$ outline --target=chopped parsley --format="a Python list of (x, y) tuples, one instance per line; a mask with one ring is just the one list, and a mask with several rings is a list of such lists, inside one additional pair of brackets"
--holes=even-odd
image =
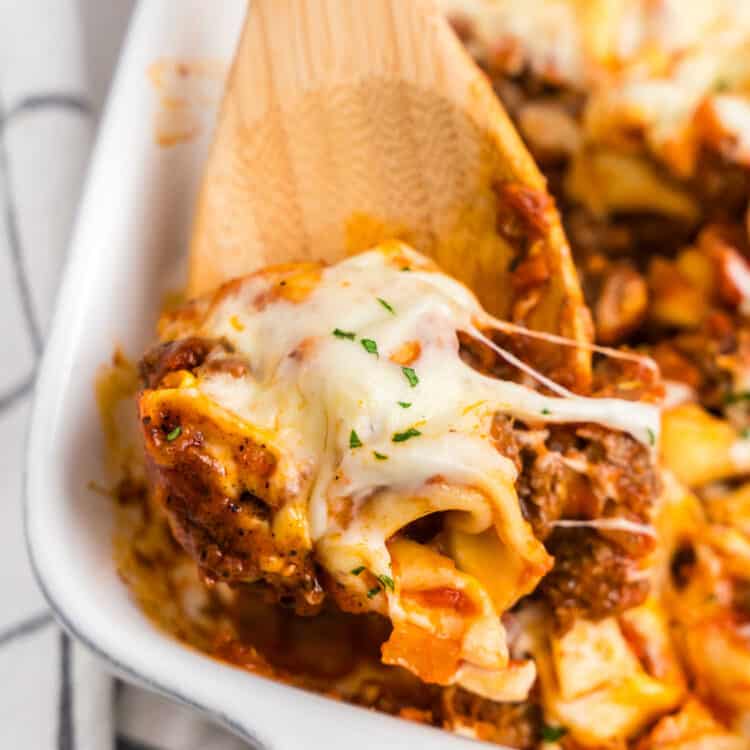
[(368, 600), (373, 598), (378, 594), (379, 594), (381, 590), (379, 586), (370, 589), (367, 593)]
[(392, 442), (397, 443), (404, 442), (414, 437), (419, 437), (422, 433), (418, 430), (412, 427), (405, 431), (400, 433), (394, 433), (392, 437)]
[(740, 435), (742, 439), (746, 439), (750, 438), (750, 427), (746, 427), (741, 430)]
[(373, 451), (373, 453), (374, 457), (378, 460), (387, 460), (388, 456), (377, 451)]
[(551, 726), (545, 724), (541, 729), (542, 739), (546, 742), (556, 742), (568, 733), (568, 729), (562, 726)]
[(361, 566), (356, 567), (350, 571), (351, 575), (358, 576), (366, 569), (365, 566), (359, 565)]
[(740, 391), (728, 393), (724, 398), (724, 404), (729, 405), (750, 400), (750, 391)]
[(544, 408), (541, 410), (541, 414), (544, 415), (550, 415), (551, 413), (550, 409), (546, 408)]
[(168, 442), (172, 442), (178, 438), (182, 433), (182, 428), (178, 425), (167, 434), (166, 438)]
[(345, 331), (337, 328), (332, 332), (335, 337), (351, 340), (354, 340), (356, 335), (354, 332)]
[(384, 575), (375, 576), (384, 590), (394, 591), (395, 587), (394, 580), (390, 576)]
[(402, 371), (404, 375), (408, 381), (411, 387), (415, 387), (419, 383), (419, 379), (416, 373), (413, 368), (407, 367), (402, 367)]
[(364, 349), (369, 353), (374, 355), (379, 356), (377, 344), (373, 339), (361, 339), (361, 343)]
[(395, 309), (388, 302), (382, 298), (377, 297), (377, 300), (387, 311), (394, 315), (396, 315)]
[(356, 431), (352, 429), (350, 433), (349, 441), (349, 445), (351, 449), (362, 447), (362, 443)]
[(402, 408), (406, 409), (411, 407), (412, 403), (411, 402), (397, 401), (398, 405)]
[(651, 428), (647, 428), (647, 433), (650, 446), (654, 446), (656, 442), (656, 436), (654, 432)]
[(718, 92), (722, 92), (727, 91), (730, 87), (729, 81), (725, 78), (718, 78), (714, 85), (714, 90)]
[(401, 269), (402, 272), (408, 272), (412, 270), (411, 268), (407, 266), (403, 266)]

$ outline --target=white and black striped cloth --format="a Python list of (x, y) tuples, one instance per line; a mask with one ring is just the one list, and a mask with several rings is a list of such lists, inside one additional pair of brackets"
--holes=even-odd
[(186, 710), (159, 698), (116, 682), (102, 665), (59, 630), (35, 584), (24, 548), (21, 505), (24, 438), (32, 388), (49, 321), (98, 115), (134, 0), (0, 0), (0, 593), (0, 749), (27, 750), (241, 750), (245, 745)]

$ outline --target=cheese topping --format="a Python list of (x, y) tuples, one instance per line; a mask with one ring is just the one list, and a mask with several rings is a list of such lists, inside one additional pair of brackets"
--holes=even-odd
[[(141, 401), (146, 410), (178, 408), (188, 398), (208, 420), (218, 420), (258, 437), (276, 455), (279, 469), (265, 486), (281, 505), (274, 519), (275, 540), (303, 529), (318, 562), (359, 611), (370, 609), (390, 616), (395, 630), (383, 653), (386, 662), (410, 667), (425, 680), (446, 684), (456, 683), (494, 699), (520, 700), (535, 680), (532, 663), (510, 663), (499, 612), (532, 590), (553, 562), (522, 515), (515, 489), (516, 465), (498, 450), (491, 435), (494, 416), (501, 413), (532, 423), (596, 423), (627, 432), (651, 446), (659, 430), (659, 409), (648, 404), (576, 396), (544, 378), (482, 333), (493, 328), (507, 330), (508, 324), (490, 319), (467, 288), (442, 273), (415, 251), (395, 241), (330, 267), (306, 264), (268, 269), (226, 285), (191, 318), (167, 334), (206, 336), (224, 341), (247, 365), (239, 375), (221, 368), (205, 368), (195, 376), (184, 374), (177, 388), (158, 389)], [(416, 519), (442, 511), (457, 559), (471, 556), (478, 541), (504, 564), (503, 583), (490, 595), (476, 577), (456, 568), (453, 559), (393, 535)], [(494, 351), (560, 395), (550, 397), (522, 384), (484, 375), (460, 356), (459, 332)], [(224, 466), (224, 453), (204, 425), (200, 444)]]
[(584, 117), (585, 138), (591, 143), (617, 147), (623, 143), (632, 145), (633, 131), (640, 131), (648, 147), (680, 176), (692, 175), (701, 143), (711, 146), (731, 161), (750, 164), (750, 96), (750, 4), (733, 0), (714, 0), (710, 2), (685, 2), (681, 0), (585, 0), (440, 0), (447, 14), (471, 20), (477, 54), (512, 76), (528, 69), (539, 78), (586, 92), (588, 101)]
[[(318, 540), (328, 529), (326, 499), (347, 494), (361, 499), (379, 485), (402, 489), (419, 486), (437, 474), (459, 484), (481, 485), (486, 477), (499, 473), (514, 481), (514, 468), (486, 441), (493, 415), (499, 412), (525, 420), (549, 422), (594, 422), (629, 433), (649, 445), (659, 428), (658, 411), (651, 405), (608, 399), (548, 397), (523, 385), (482, 375), (459, 358), (458, 331), (479, 333), (475, 323), (487, 317), (474, 296), (462, 284), (426, 265), (423, 258), (401, 244), (387, 249), (365, 253), (323, 270), (316, 286), (303, 302), (290, 302), (282, 297), (267, 304), (263, 300), (270, 292), (265, 276), (252, 277), (217, 306), (204, 326), (213, 335), (223, 337), (250, 360), (253, 377), (237, 379), (225, 373), (202, 378), (200, 389), (226, 408), (261, 427), (276, 430), (297, 459), (320, 467), (311, 505), (312, 535)], [(419, 357), (409, 365), (416, 379), (415, 383), (391, 357), (407, 342), (418, 342)], [(355, 432), (363, 446), (350, 449), (351, 431)], [(397, 441), (411, 429), (420, 434)]]
[[(476, 332), (476, 323), (486, 317), (475, 297), (462, 284), (427, 266), (421, 257), (402, 245), (364, 253), (322, 271), (320, 279), (305, 301), (293, 302), (280, 298), (267, 304), (262, 300), (270, 292), (265, 276), (252, 277), (216, 307), (205, 326), (214, 336), (222, 336), (251, 361), (252, 377), (237, 379), (225, 373), (202, 378), (200, 389), (223, 406), (263, 428), (275, 430), (298, 461), (318, 468), (310, 508), (312, 537), (319, 540), (329, 530), (328, 500), (345, 494), (359, 500), (381, 486), (404, 490), (421, 486), (432, 477), (441, 476), (453, 483), (482, 487), (495, 474), (514, 482), (515, 468), (486, 441), (493, 416), (499, 412), (525, 420), (549, 422), (593, 422), (627, 432), (648, 445), (658, 431), (658, 411), (650, 405), (610, 399), (548, 397), (520, 384), (484, 376), (460, 359), (457, 332)], [(418, 342), (419, 356), (410, 364), (416, 383), (391, 358), (407, 342)], [(350, 448), (352, 430), (363, 446)], [(400, 266), (392, 260), (406, 258), (409, 264)]]

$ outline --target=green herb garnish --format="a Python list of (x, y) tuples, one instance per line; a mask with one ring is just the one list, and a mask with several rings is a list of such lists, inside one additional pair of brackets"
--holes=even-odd
[(365, 566), (358, 566), (351, 570), (350, 573), (355, 576), (358, 576), (366, 569)]
[(656, 442), (656, 436), (654, 432), (651, 428), (647, 428), (647, 433), (650, 446), (654, 446)]
[(381, 298), (378, 297), (377, 299), (380, 304), (389, 312), (394, 315), (396, 315), (395, 309), (385, 300)]
[(384, 575), (375, 576), (381, 585), (384, 590), (389, 589), (387, 590), (394, 591), (395, 587), (394, 580), (390, 576)]
[(541, 414), (544, 415), (550, 415), (551, 413), (550, 409), (546, 408), (544, 408), (541, 410)]
[(404, 432), (399, 433), (395, 433), (392, 437), (392, 442), (397, 443), (404, 442), (414, 437), (420, 436), (422, 433), (418, 430), (414, 428), (410, 428)]
[(728, 393), (724, 398), (724, 404), (729, 405), (750, 400), (750, 391), (737, 391), (739, 392)]
[(388, 456), (377, 451), (373, 451), (373, 453), (374, 457), (378, 460), (387, 460)]
[(399, 401), (397, 402), (399, 406), (405, 409), (412, 407), (412, 403), (410, 402)]
[(746, 439), (750, 438), (750, 427), (746, 427), (741, 430), (740, 435), (742, 439)]
[(401, 271), (406, 272), (408, 272), (412, 270), (411, 268), (407, 266), (403, 266), (401, 269)]
[(402, 367), (402, 371), (404, 375), (408, 381), (411, 387), (415, 387), (419, 383), (419, 379), (416, 373), (413, 368), (407, 367)]
[(181, 426), (177, 426), (169, 432), (166, 437), (168, 442), (172, 442), (180, 436), (182, 432)]
[(567, 734), (568, 730), (562, 726), (556, 726), (544, 725), (541, 731), (542, 737), (545, 742), (555, 742)]
[(371, 589), (367, 592), (367, 595), (368, 599), (372, 599), (375, 596), (380, 593), (381, 590), (379, 586)]
[(379, 356), (377, 344), (374, 340), (370, 339), (361, 339), (361, 343), (364, 349), (369, 353), (374, 355)]
[(349, 440), (349, 445), (351, 449), (354, 449), (362, 446), (363, 445), (355, 430), (351, 429)]
[(356, 335), (354, 332), (345, 331), (337, 328), (332, 332), (335, 337), (351, 340), (354, 340)]

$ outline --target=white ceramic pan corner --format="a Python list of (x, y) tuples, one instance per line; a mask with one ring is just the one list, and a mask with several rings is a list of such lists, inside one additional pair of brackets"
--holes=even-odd
[(105, 498), (88, 488), (89, 481), (103, 478), (103, 452), (92, 386), (97, 369), (109, 360), (116, 344), (135, 355), (150, 342), (165, 277), (174, 278), (173, 270), (183, 264), (193, 204), (209, 135), (166, 150), (154, 144), (153, 127), (157, 98), (147, 79), (147, 67), (159, 58), (230, 60), (245, 10), (245, 0), (149, 0), (141, 3), (132, 25), (96, 147), (52, 330), (37, 385), (26, 464), (26, 531), (37, 578), (57, 616), (70, 633), (109, 663), (123, 677), (198, 708), (246, 739), (254, 747), (278, 750), (324, 747), (328, 750), (427, 747), (439, 749), (477, 746), (473, 742), (281, 685), (220, 663), (184, 647), (154, 629), (135, 606), (116, 573), (112, 559), (110, 507)]

